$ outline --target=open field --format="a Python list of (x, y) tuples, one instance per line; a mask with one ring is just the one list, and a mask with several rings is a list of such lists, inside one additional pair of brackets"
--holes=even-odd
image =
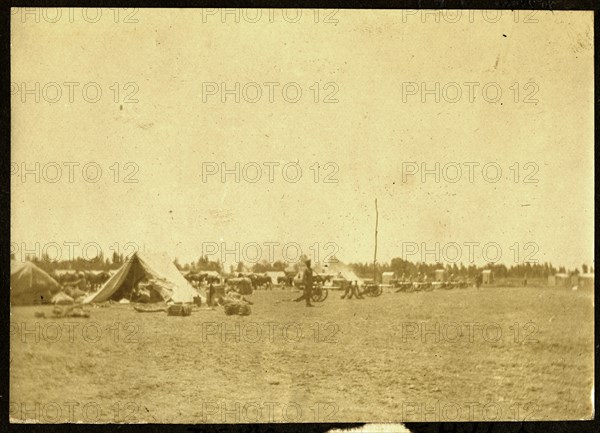
[(285, 300), (298, 296), (294, 292), (279, 290), (257, 292), (249, 297), (254, 303), (252, 316), (226, 316), (221, 309), (196, 311), (189, 317), (170, 317), (163, 313), (136, 313), (129, 304), (92, 308), (90, 319), (34, 318), (35, 311), (45, 311), (48, 317), (53, 307), (13, 307), (11, 326), (10, 407), (12, 419), (28, 419), (43, 422), (252, 422), (431, 421), (517, 419), (557, 420), (590, 418), (592, 411), (591, 392), (593, 384), (593, 292), (515, 287), (384, 294), (378, 298), (343, 300), (333, 291), (325, 302), (311, 309)]

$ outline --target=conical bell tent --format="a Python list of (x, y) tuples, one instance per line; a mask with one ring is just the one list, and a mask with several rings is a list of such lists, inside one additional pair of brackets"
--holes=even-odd
[(181, 274), (167, 255), (136, 252), (120, 268), (102, 287), (98, 292), (87, 297), (83, 302), (88, 303), (96, 303), (110, 300), (119, 301), (123, 299), (132, 299), (132, 294), (139, 282), (150, 281), (153, 293), (152, 298), (158, 302), (184, 303), (193, 302), (193, 298), (199, 295)]
[(60, 284), (47, 273), (31, 262), (28, 261), (22, 262), (11, 260), (10, 290), (11, 305), (28, 305), (44, 303), (50, 303), (52, 296), (61, 290)]

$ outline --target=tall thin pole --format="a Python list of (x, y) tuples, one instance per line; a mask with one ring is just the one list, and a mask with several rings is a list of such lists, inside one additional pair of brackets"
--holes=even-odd
[(375, 284), (377, 282), (376, 275), (376, 267), (377, 251), (377, 247), (378, 227), (378, 216), (377, 199), (375, 199), (376, 222), (375, 227), (375, 249), (374, 254), (373, 275), (373, 280)]

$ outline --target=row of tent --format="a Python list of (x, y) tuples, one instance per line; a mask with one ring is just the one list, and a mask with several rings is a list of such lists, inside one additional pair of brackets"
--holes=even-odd
[[(102, 302), (110, 300), (118, 301), (129, 298), (134, 288), (141, 282), (145, 280), (152, 280), (156, 297), (166, 302), (183, 303), (192, 302), (199, 294), (184, 277), (166, 254), (156, 254), (145, 252), (136, 252), (116, 271), (97, 292), (88, 295), (83, 299), (83, 303)], [(45, 303), (50, 303), (53, 297), (62, 291), (62, 286), (46, 272), (31, 262), (20, 262), (12, 260), (11, 265), (10, 287), (11, 291), (11, 304), (16, 305), (25, 305)], [(356, 274), (345, 266), (340, 264), (331, 264), (331, 266), (315, 267), (315, 272), (320, 275), (348, 281), (363, 282)], [(266, 272), (274, 282), (286, 275), (284, 272)], [(301, 279), (303, 274), (302, 269), (294, 278)]]
[[(175, 266), (170, 258), (164, 254), (155, 254), (144, 252), (137, 252), (123, 264), (97, 292), (88, 295), (83, 299), (83, 303), (102, 302), (110, 300), (118, 301), (124, 298), (129, 298), (133, 289), (141, 282), (145, 280), (152, 280), (152, 287), (157, 298), (165, 302), (184, 303), (193, 302), (194, 298), (200, 296)], [(20, 262), (12, 260), (10, 280), (11, 300), (12, 305), (25, 305), (45, 303), (50, 303), (53, 298), (62, 291), (62, 286), (47, 273), (31, 262)], [(345, 281), (363, 283), (362, 279), (342, 264), (333, 264), (325, 267), (315, 267), (314, 271), (319, 275)], [(551, 286), (569, 286), (577, 283), (580, 287), (594, 286), (594, 274), (583, 274), (576, 277), (577, 281), (572, 276), (557, 274), (548, 280)], [(285, 272), (267, 272), (274, 282), (280, 277), (285, 276)], [(294, 278), (301, 281), (304, 270), (300, 270)]]
[[(88, 295), (83, 299), (83, 303), (101, 302), (112, 300), (118, 301), (124, 298), (128, 298), (136, 285), (143, 280), (153, 280), (153, 288), (164, 302), (185, 303), (191, 302), (199, 295), (177, 269), (167, 255), (143, 252), (135, 252), (102, 287), (99, 291)], [(25, 305), (50, 303), (53, 297), (62, 291), (62, 286), (47, 273), (31, 262), (20, 262), (12, 260), (10, 280), (11, 300), (11, 305)]]
[(548, 285), (552, 287), (557, 287), (570, 288), (577, 287), (583, 289), (594, 288), (594, 273), (586, 273), (571, 275), (564, 273), (558, 273), (553, 275), (548, 276)]
[[(318, 276), (335, 280), (342, 280), (350, 282), (356, 281), (362, 283), (363, 279), (359, 278), (353, 271), (346, 267), (336, 267), (336, 269), (329, 269), (328, 267), (316, 266), (312, 269)], [(232, 278), (240, 277), (239, 276), (253, 278), (251, 276), (268, 277), (273, 284), (276, 284), (289, 277), (296, 281), (302, 280), (305, 268), (304, 267), (299, 271), (269, 271), (262, 273), (243, 272), (235, 273)], [(220, 278), (223, 282), (226, 276), (214, 271), (202, 271), (197, 273)], [(190, 271), (179, 271), (184, 277), (190, 275)]]

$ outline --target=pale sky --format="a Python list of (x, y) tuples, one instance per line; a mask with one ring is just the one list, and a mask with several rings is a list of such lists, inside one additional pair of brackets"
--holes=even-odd
[[(268, 242), (278, 242), (274, 258), (281, 258), (284, 243), (298, 243), (312, 258), (317, 242), (321, 260), (336, 245), (337, 257), (346, 262), (373, 261), (375, 197), (379, 205), (379, 262), (402, 256), (402, 246), (425, 243), (429, 250), (455, 242), (462, 246), (462, 262), (469, 263), (467, 242), (500, 245), (502, 263), (513, 264), (517, 242), (522, 262), (526, 243), (536, 244), (534, 259), (572, 267), (592, 263), (594, 251), (593, 50), (593, 12), (538, 12), (532, 23), (505, 10), (498, 22), (485, 21), (479, 10), (452, 23), (430, 16), (404, 14), (400, 11), (338, 11), (334, 23), (314, 22), (314, 12), (304, 9), (298, 22), (286, 22), (278, 10), (253, 23), (199, 10), (138, 10), (135, 23), (125, 23), (123, 9), (115, 24), (114, 12), (105, 9), (97, 23), (87, 22), (79, 9), (52, 23), (57, 11), (36, 18), (14, 10), (11, 28), (13, 97), (12, 102), (12, 241), (20, 245), (73, 242), (96, 242), (110, 255), (109, 245), (133, 242), (151, 251), (164, 251), (184, 262), (197, 258), (204, 243), (224, 242), (229, 249), (252, 242), (262, 245), (262, 258), (268, 258)], [(202, 180), (205, 163), (225, 163), (228, 168), (254, 163), (266, 168), (258, 182), (220, 180), (220, 173)], [(461, 163), (463, 178), (455, 183), (418, 175), (402, 178), (407, 162), (427, 165)], [(81, 167), (93, 161), (104, 170), (97, 184), (83, 180)], [(294, 161), (303, 169), (298, 183), (285, 181), (280, 167)], [(485, 182), (480, 167), (492, 162), (503, 170), (497, 183)], [(92, 82), (103, 91), (98, 103), (84, 101), (82, 86)], [(421, 103), (421, 85), (434, 90), (436, 82), (449, 92), (436, 103), (434, 94)], [(247, 89), (237, 104), (231, 94), (223, 104), (219, 86), (234, 90), (236, 82)], [(314, 163), (320, 163), (322, 177), (337, 167), (336, 183), (314, 182)], [(303, 93), (297, 103), (285, 101), (281, 89), (287, 84), (289, 100), (299, 86)], [(33, 174), (21, 177), (22, 163), (31, 169), (40, 163), (40, 183)], [(494, 99), (496, 87), (503, 91), (499, 102), (486, 102), (482, 89), (489, 82), (488, 99)], [(123, 183), (123, 177), (134, 170), (127, 163), (135, 163), (137, 183)], [(23, 82), (30, 91), (40, 82), (39, 104), (34, 93), (22, 95)], [(56, 184), (45, 180), (55, 176), (54, 162), (64, 169)], [(265, 163), (279, 163), (271, 184)], [(465, 162), (478, 162), (471, 184)], [(467, 82), (476, 82), (474, 102), (469, 100)], [(483, 264), (482, 247), (474, 246), (476, 264)], [(419, 251), (407, 259), (435, 261)], [(258, 83), (263, 94), (252, 104), (256, 88), (246, 83)], [(66, 163), (77, 163), (71, 184)], [(453, 103), (455, 87), (446, 84), (457, 83), (463, 94)], [(278, 83), (270, 103), (268, 82)], [(74, 82), (74, 102), (64, 82)], [(136, 90), (134, 103), (124, 103), (125, 97)], [(334, 91), (337, 104), (322, 101)], [(119, 183), (113, 180), (119, 162)], [(202, 93), (217, 88), (215, 96)]]

